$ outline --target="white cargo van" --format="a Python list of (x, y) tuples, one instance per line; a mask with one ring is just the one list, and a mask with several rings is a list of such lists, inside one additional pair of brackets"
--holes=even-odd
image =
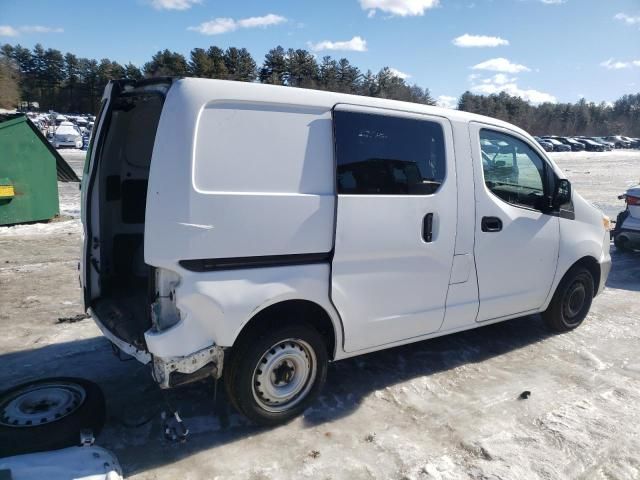
[(457, 111), (402, 102), (301, 89), (202, 79), (156, 79), (141, 81), (114, 81), (107, 86), (91, 142), (83, 185), (84, 246), (81, 274), (86, 304), (101, 330), (119, 349), (150, 365), (155, 379), (164, 389), (206, 377), (223, 378), (229, 397), (237, 409), (258, 423), (271, 424), (289, 419), (303, 411), (324, 384), (328, 362), (539, 312), (555, 331), (573, 330), (585, 319), (594, 296), (603, 289), (610, 268), (608, 218), (572, 190), (563, 173), (527, 133), (502, 121)]

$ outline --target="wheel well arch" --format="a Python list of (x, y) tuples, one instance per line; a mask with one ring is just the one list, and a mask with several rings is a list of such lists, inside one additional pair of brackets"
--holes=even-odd
[(294, 323), (297, 316), (302, 321), (307, 323), (314, 327), (324, 338), (327, 348), (327, 354), (332, 361), (335, 358), (337, 337), (334, 324), (328, 312), (321, 305), (309, 300), (286, 300), (273, 304), (259, 311), (253, 316), (249, 320), (241, 329), (234, 343), (237, 344), (249, 336), (255, 335), (271, 327), (284, 325), (286, 323)]
[(575, 267), (580, 266), (585, 268), (592, 274), (594, 281), (594, 296), (597, 294), (600, 283), (601, 274), (601, 270), (599, 262), (592, 256), (584, 256), (575, 262), (565, 273), (562, 279), (564, 279), (569, 272)]

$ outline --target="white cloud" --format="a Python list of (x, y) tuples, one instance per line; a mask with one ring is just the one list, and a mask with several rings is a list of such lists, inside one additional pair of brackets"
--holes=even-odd
[(18, 36), (23, 33), (29, 34), (32, 33), (60, 33), (64, 32), (64, 28), (54, 27), (49, 27), (38, 25), (30, 25), (17, 27), (13, 27), (8, 25), (0, 25), (0, 36), (9, 36), (13, 37)]
[(280, 24), (286, 22), (286, 18), (282, 16), (273, 14), (269, 14), (264, 16), (258, 17), (251, 17), (239, 20), (237, 23), (242, 28), (250, 28), (263, 27), (275, 25)]
[(509, 45), (509, 41), (499, 37), (494, 36), (476, 35), (469, 35), (471, 34), (465, 34), (454, 39), (452, 42), (456, 46), (464, 48), (479, 47), (493, 47)]
[(162, 10), (185, 10), (190, 9), (193, 5), (198, 4), (202, 2), (202, 0), (151, 0), (151, 4), (155, 9)]
[(309, 43), (309, 48), (314, 51), (333, 50), (341, 50), (362, 52), (367, 50), (367, 45), (365, 40), (359, 36), (354, 36), (351, 40), (345, 41), (331, 41), (327, 40), (316, 43)]
[(624, 13), (619, 13), (614, 16), (614, 19), (621, 21), (628, 25), (633, 25), (640, 24), (640, 15), (636, 16), (632, 16)]
[(535, 104), (546, 103), (544, 102), (556, 103), (557, 99), (554, 95), (544, 92), (529, 88), (521, 88), (518, 84), (518, 77), (507, 75), (504, 73), (498, 73), (487, 77), (480, 74), (474, 74), (469, 77), (469, 82), (472, 84), (470, 90), (475, 93), (487, 95), (496, 94), (503, 92), (513, 96), (517, 96), (525, 100)]
[(625, 62), (621, 61), (617, 61), (613, 58), (610, 58), (599, 65), (610, 70), (617, 70), (626, 69), (634, 67), (640, 67), (640, 60), (633, 60)]
[(411, 75), (403, 72), (394, 68), (389, 68), (389, 70), (393, 75), (402, 79), (405, 80), (411, 77)]
[(556, 97), (550, 94), (533, 89), (521, 89), (515, 82), (500, 85), (493, 83), (484, 83), (472, 86), (471, 91), (476, 93), (489, 95), (504, 92), (510, 95), (520, 97), (525, 100), (536, 104), (548, 102), (552, 103), (556, 103), (557, 101)]
[(507, 75), (500, 73), (499, 73), (494, 75), (494, 76), (483, 80), (483, 83), (493, 83), (497, 85), (502, 85), (515, 82), (517, 79), (514, 77), (508, 77)]
[(541, 0), (542, 3), (547, 4), (554, 4), (552, 5), (562, 4), (566, 2), (566, 0)]
[(280, 24), (288, 21), (285, 17), (273, 14), (269, 14), (261, 17), (251, 17), (237, 20), (230, 18), (216, 18), (210, 21), (204, 22), (197, 26), (190, 26), (186, 30), (196, 31), (205, 35), (213, 35), (222, 34), (234, 31), (240, 28), (250, 28), (265, 27)]
[(439, 6), (439, 0), (359, 0), (362, 9), (368, 11), (368, 16), (371, 17), (375, 14), (377, 10), (396, 16), (422, 16), (426, 10)]
[(500, 72), (507, 73), (517, 73), (530, 71), (530, 69), (523, 65), (510, 62), (507, 58), (494, 58), (478, 64), (470, 68), (477, 70), (484, 70)]
[(19, 35), (19, 31), (13, 27), (8, 25), (0, 25), (0, 36), (5, 36), (12, 37), (17, 36)]
[(456, 109), (457, 107), (458, 101), (457, 97), (449, 96), (445, 95), (441, 95), (437, 97), (437, 105), (444, 108)]
[(63, 33), (65, 29), (61, 28), (48, 27), (37, 25), (30, 26), (24, 26), (20, 27), (20, 31), (26, 33)]

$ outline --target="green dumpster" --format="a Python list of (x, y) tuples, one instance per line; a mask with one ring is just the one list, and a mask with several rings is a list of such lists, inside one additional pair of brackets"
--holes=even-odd
[(0, 115), (0, 225), (7, 225), (48, 220), (59, 214), (58, 188), (57, 181), (80, 181), (72, 169), (49, 143), (35, 125), (25, 115)]

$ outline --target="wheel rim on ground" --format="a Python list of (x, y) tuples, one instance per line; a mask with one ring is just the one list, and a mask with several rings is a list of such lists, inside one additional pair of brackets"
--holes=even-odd
[(565, 295), (563, 303), (563, 312), (566, 323), (570, 325), (580, 321), (580, 316), (584, 308), (587, 295), (587, 290), (585, 284), (580, 280), (575, 280), (570, 286)]
[(255, 400), (261, 408), (272, 413), (279, 413), (290, 409), (302, 401), (307, 395), (313, 386), (317, 372), (317, 362), (315, 352), (308, 343), (300, 339), (290, 339), (280, 341), (271, 347), (263, 354), (254, 370), (253, 377), (252, 392)]
[(76, 383), (55, 381), (57, 382), (33, 384), (0, 396), (0, 424), (12, 427), (30, 427), (52, 423), (73, 413), (83, 404), (86, 398), (86, 392), (84, 388)]

